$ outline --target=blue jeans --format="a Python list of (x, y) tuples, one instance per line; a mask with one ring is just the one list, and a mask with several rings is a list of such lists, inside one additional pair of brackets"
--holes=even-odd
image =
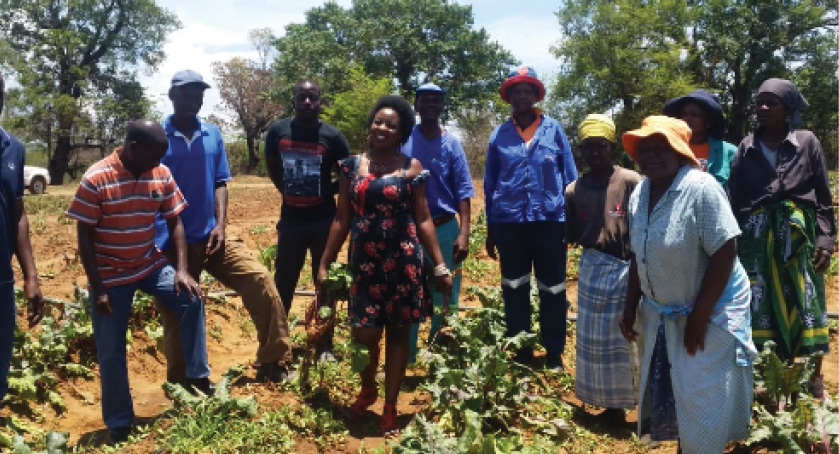
[[(554, 364), (560, 359), (565, 347), (566, 335), (567, 304), (565, 286), (567, 245), (564, 239), (564, 222), (528, 222), (524, 223), (501, 223), (493, 224), (494, 238), (498, 252), (502, 278), (501, 282), (508, 336), (513, 336), (523, 331), (531, 331), (531, 307), (530, 303), (531, 271), (534, 270), (539, 292), (539, 320), (541, 331), (542, 342), (547, 351), (547, 363)], [(528, 363), (532, 358), (532, 351), (528, 349), (519, 352), (517, 360)]]
[[(452, 271), (452, 294), (450, 300), (450, 313), (456, 313), (458, 304), (462, 278), (462, 273), (457, 271), (461, 269), (461, 263), (454, 264), (453, 259), (453, 245), (460, 233), (460, 228), (457, 219), (453, 218), (447, 222), (435, 228), (440, 249), (447, 267)], [(443, 303), (443, 294), (435, 289), (432, 293), (432, 300), (434, 308), (434, 312), (431, 318), (431, 324), (428, 338), (429, 342), (434, 339), (438, 330), (443, 324), (445, 318), (442, 313)], [(414, 323), (411, 327), (409, 342), (409, 349), (408, 360), (411, 365), (415, 362), (418, 351), (418, 341), (419, 323)], [(431, 263), (430, 255), (426, 254), (426, 259)], [(435, 279), (434, 275), (429, 277), (431, 280)]]
[(13, 350), (14, 335), (16, 315), (15, 301), (14, 296), (14, 282), (9, 282), (4, 284), (0, 284), (0, 406), (8, 388), (8, 375), (10, 367)]
[(133, 299), (136, 290), (140, 289), (149, 294), (158, 297), (180, 321), (181, 343), (186, 364), (186, 374), (188, 378), (199, 378), (208, 377), (210, 372), (208, 365), (204, 305), (202, 300), (197, 297), (191, 298), (188, 292), (182, 291), (177, 296), (174, 286), (175, 269), (168, 264), (159, 268), (141, 280), (129, 284), (108, 288), (112, 312), (110, 316), (102, 314), (94, 308), (91, 300), (93, 326), (100, 373), (103, 418), (108, 428), (131, 426), (134, 418), (133, 405), (130, 392), (126, 360), (126, 337)]

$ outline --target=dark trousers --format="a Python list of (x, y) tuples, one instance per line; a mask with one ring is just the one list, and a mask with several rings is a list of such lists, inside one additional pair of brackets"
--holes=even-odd
[(8, 390), (8, 375), (10, 368), (13, 351), (14, 335), (16, 319), (16, 311), (14, 293), (14, 282), (0, 284), (0, 406), (2, 406), (2, 400)]
[[(333, 219), (333, 217), (308, 222), (294, 221), (282, 218), (277, 225), (278, 237), (274, 279), (286, 314), (290, 314), (293, 297), (304, 264), (307, 251), (311, 254), (311, 265), (312, 281), (314, 282), (324, 250)], [(330, 335), (329, 339), (324, 341), (327, 349), (331, 350), (332, 340)]]
[[(502, 278), (502, 287), (508, 336), (513, 336), (523, 331), (531, 331), (531, 308), (530, 301), (531, 279), (531, 270), (534, 270), (539, 293), (539, 320), (541, 331), (542, 342), (547, 351), (547, 362), (552, 363), (559, 362), (565, 347), (566, 335), (567, 305), (565, 283), (567, 246), (564, 240), (564, 222), (528, 222), (526, 223), (499, 223), (493, 225), (495, 243), (498, 251)], [(519, 354), (519, 361), (529, 362), (533, 352), (527, 349)]]

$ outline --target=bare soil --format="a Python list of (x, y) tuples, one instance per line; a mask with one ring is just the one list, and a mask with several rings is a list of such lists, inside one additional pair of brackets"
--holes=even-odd
[[(75, 285), (85, 285), (84, 272), (77, 258), (75, 225), (61, 214), (75, 190), (75, 186), (50, 186), (48, 193), (26, 202), (36, 210), (29, 210), (32, 240), (44, 295), (56, 300), (73, 301)], [(106, 435), (101, 417), (99, 381), (95, 379), (75, 379), (58, 384), (58, 389), (67, 403), (68, 411), (60, 416), (48, 407), (28, 409), (2, 408), (0, 415), (14, 414), (26, 417), (45, 430), (54, 429), (70, 432), (71, 444), (99, 444)], [(275, 223), (278, 219), (280, 200), (277, 192), (268, 179), (256, 177), (237, 177), (230, 187), (228, 237), (240, 237), (255, 253), (276, 241)], [(257, 344), (247, 314), (238, 298), (234, 297), (223, 303), (209, 301), (207, 314), (209, 355), (214, 381), (231, 366), (251, 364)], [(151, 421), (172, 406), (161, 389), (165, 376), (165, 359), (140, 329), (134, 333), (134, 341), (128, 352), (128, 365), (135, 410), (139, 422)], [(616, 454), (643, 452), (662, 453), (675, 451), (673, 442), (654, 449), (645, 448), (632, 441), (635, 416), (631, 413), (625, 426), (617, 427), (602, 423), (596, 416), (601, 410), (583, 406), (570, 392), (565, 399), (579, 408), (574, 422), (593, 432), (608, 435), (610, 443), (593, 448), (593, 452)], [(253, 382), (254, 371), (249, 368), (246, 377), (237, 383), (234, 394), (255, 395), (261, 408), (275, 408), (300, 402), (299, 397), (272, 386)], [(370, 415), (365, 421), (346, 421), (350, 434), (345, 444), (328, 452), (359, 452), (359, 448), (375, 449), (385, 441), (378, 434), (378, 417)], [(427, 396), (417, 391), (405, 390), (400, 395), (399, 410), (402, 427), (427, 404)], [(839, 381), (839, 358), (835, 333), (831, 340), (831, 352), (825, 359), (824, 368), (828, 391), (836, 394)], [(839, 302), (839, 278), (832, 276), (827, 287), (828, 310), (836, 313)], [(475, 282), (466, 275), (464, 284), (498, 286), (497, 271)], [(152, 436), (126, 450), (126, 452), (143, 453), (154, 451)], [(322, 452), (310, 441), (300, 438), (295, 446), (296, 452), (307, 453)], [(415, 384), (422, 380), (423, 371), (409, 369), (407, 382)], [(568, 282), (568, 296), (573, 309), (576, 305), (576, 282)], [(296, 297), (292, 312), (298, 311), (308, 303), (308, 297)], [(475, 217), (483, 205), (483, 197), (480, 193), (473, 203)], [(305, 267), (300, 286), (311, 289), (311, 281)], [(381, 401), (371, 408), (372, 414), (381, 415), (382, 405)], [(569, 351), (573, 351), (573, 333), (569, 333)], [(477, 304), (477, 300), (466, 298), (461, 304)], [(573, 374), (573, 361), (565, 361), (570, 367), (568, 372)], [(490, 260), (481, 252), (481, 260)]]

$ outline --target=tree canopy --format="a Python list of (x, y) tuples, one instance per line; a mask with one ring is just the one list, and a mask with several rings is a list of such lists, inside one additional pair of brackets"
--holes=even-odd
[(52, 150), (49, 167), (52, 180), (59, 185), (68, 169), (72, 151), (92, 143), (110, 142), (120, 139), (123, 120), (140, 117), (148, 113), (149, 106), (137, 81), (137, 74), (140, 69), (156, 67), (164, 57), (162, 46), (168, 33), (180, 26), (177, 18), (151, 0), (69, 0), (58, 2), (47, 0), (0, 0), (0, 35), (7, 43), (9, 51), (3, 52), (4, 66), (11, 67), (21, 88), (10, 93), (10, 108), (19, 115), (28, 114), (36, 121), (20, 121), (18, 132), (26, 138), (41, 140)]
[(447, 91), (447, 108), (458, 108), (465, 103), (490, 100), (509, 70), (516, 62), (510, 53), (491, 39), (485, 29), (475, 30), (471, 6), (463, 6), (443, 0), (355, 0), (350, 8), (345, 9), (334, 3), (307, 10), (305, 23), (287, 25), (285, 35), (275, 41), (279, 55), (274, 66), (281, 84), (278, 90), (290, 93), (291, 84), (302, 78), (311, 76), (320, 82), (325, 100), (330, 101), (338, 93), (352, 89), (351, 76), (346, 68), (357, 64), (371, 78), (389, 77), (395, 81), (396, 89), (410, 100), (416, 88), (423, 83), (432, 81), (442, 86)]

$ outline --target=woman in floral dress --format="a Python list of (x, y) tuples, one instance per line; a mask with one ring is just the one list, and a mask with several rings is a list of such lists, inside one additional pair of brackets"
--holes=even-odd
[(408, 158), (400, 152), (401, 145), (407, 140), (415, 123), (413, 110), (407, 100), (398, 96), (385, 96), (380, 98), (369, 114), (370, 150), (342, 161), (337, 212), (319, 268), (318, 283), (322, 283), (343, 242), (350, 233), (349, 260), (354, 276), (349, 299), (349, 318), (355, 340), (369, 347), (369, 365), (361, 372), (362, 390), (349, 410), (359, 417), (377, 400), (378, 392), (375, 377), (378, 367), (379, 345), (383, 332), (386, 338), (385, 355), (385, 400), (381, 425), (383, 436), (398, 435), (395, 403), (405, 374), (411, 324), (422, 321), (432, 307), (423, 266), (424, 254), (429, 253), (435, 264), (434, 273), (439, 288), (447, 295), (451, 292), (451, 278), (440, 251), (426, 199), (425, 182), (427, 175), (418, 160)]

